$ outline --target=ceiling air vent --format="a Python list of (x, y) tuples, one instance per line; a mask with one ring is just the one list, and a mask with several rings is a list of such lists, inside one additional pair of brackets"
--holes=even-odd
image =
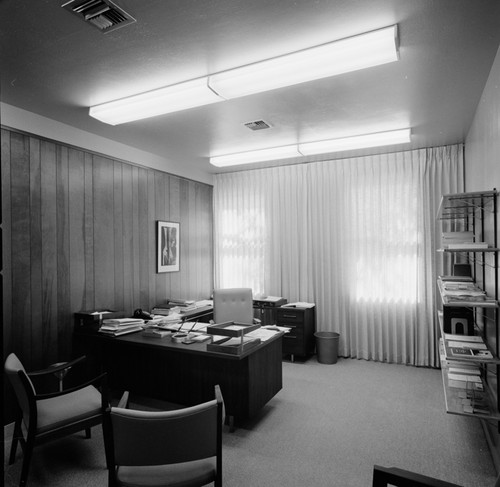
[(271, 128), (271, 125), (266, 122), (262, 120), (256, 120), (258, 121), (254, 121), (243, 124), (248, 128), (254, 131), (260, 130), (267, 129)]
[(129, 14), (109, 0), (72, 0), (62, 5), (62, 7), (76, 15), (86, 22), (91, 24), (102, 32), (107, 33), (135, 22), (136, 20)]

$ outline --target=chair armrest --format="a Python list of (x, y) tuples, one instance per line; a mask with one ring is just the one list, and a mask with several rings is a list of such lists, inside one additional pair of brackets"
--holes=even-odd
[(220, 387), (218, 384), (214, 386), (215, 394), (215, 396), (217, 403), (221, 405), (222, 411), (222, 423), (226, 422), (225, 421), (226, 415), (225, 405)]
[(26, 374), (32, 378), (33, 377), (56, 373), (56, 372), (64, 370), (72, 367), (86, 360), (86, 356), (83, 356), (68, 362), (61, 363), (61, 365), (55, 366), (50, 366), (47, 368), (36, 371), (32, 371)]
[(253, 318), (253, 323), (256, 324), (260, 324), (261, 322), (261, 320), (257, 318)]
[(48, 399), (65, 395), (82, 389), (91, 385), (100, 385), (101, 382), (105, 388), (106, 386), (106, 380), (108, 374), (104, 373), (91, 380), (74, 387), (66, 389), (65, 390), (52, 393), (38, 394), (34, 396), (36, 400)]
[(124, 391), (124, 392), (117, 406), (118, 408), (122, 408), (124, 409), (128, 408), (129, 400), (129, 391)]
[(373, 482), (372, 487), (386, 487), (389, 485), (399, 487), (462, 487), (457, 484), (444, 481), (424, 475), (393, 467), (389, 468), (375, 465), (373, 472)]

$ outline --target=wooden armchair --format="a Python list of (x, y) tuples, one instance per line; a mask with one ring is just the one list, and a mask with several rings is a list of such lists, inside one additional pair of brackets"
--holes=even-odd
[[(72, 388), (48, 394), (37, 394), (30, 377), (39, 376), (61, 372), (83, 362), (86, 357), (81, 357), (73, 361), (50, 367), (46, 369), (27, 373), (16, 355), (12, 353), (7, 358), (5, 364), (5, 371), (8, 378), (13, 387), (19, 408), (18, 415), (15, 423), (9, 460), (9, 464), (14, 464), (16, 456), (17, 445), (19, 442), (24, 452), (20, 483), (21, 487), (26, 486), (33, 449), (36, 445), (80, 431), (85, 430), (88, 439), (90, 436), (90, 427), (102, 423), (103, 413), (108, 405), (105, 373), (93, 380)], [(102, 384), (102, 394), (95, 387)], [(26, 435), (23, 434), (23, 425)]]
[(215, 399), (205, 403), (172, 411), (140, 411), (125, 408), (129, 393), (125, 393), (117, 407), (112, 407), (107, 410), (104, 424), (106, 456), (109, 473), (109, 486), (164, 487), (177, 487), (202, 486), (212, 483), (218, 487), (222, 486), (222, 444), (223, 400), (218, 384), (215, 388)]

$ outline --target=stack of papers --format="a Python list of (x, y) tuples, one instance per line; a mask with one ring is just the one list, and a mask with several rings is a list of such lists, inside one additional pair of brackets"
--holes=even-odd
[(471, 282), (460, 281), (454, 282), (446, 281), (442, 283), (442, 293), (448, 302), (457, 301), (484, 301), (486, 298), (486, 293)]
[[(260, 328), (249, 333), (244, 336), (256, 339), (259, 338), (262, 342), (266, 341), (273, 337), (278, 333), (280, 333), (280, 330), (271, 328), (271, 329), (263, 327)], [(289, 331), (289, 328), (286, 328), (287, 331)]]
[(447, 348), (449, 348), (451, 355), (455, 357), (488, 359), (493, 358), (492, 354), (488, 349), (481, 337), (475, 336), (470, 336), (452, 335), (448, 334), (445, 335)]
[(104, 320), (100, 328), (99, 327), (99, 332), (110, 336), (117, 336), (135, 332), (142, 330), (144, 325), (144, 320), (136, 318), (116, 318), (114, 319), (108, 319)]
[(442, 232), (442, 242), (443, 248), (447, 248), (449, 244), (460, 244), (464, 246), (474, 241), (474, 233), (471, 231), (456, 231), (452, 232)]

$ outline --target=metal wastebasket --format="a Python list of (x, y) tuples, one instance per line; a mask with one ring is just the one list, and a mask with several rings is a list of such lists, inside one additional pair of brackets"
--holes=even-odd
[(324, 364), (333, 364), (337, 363), (338, 353), (338, 346), (340, 334), (335, 332), (317, 332), (313, 335), (315, 335), (316, 340), (317, 362)]

